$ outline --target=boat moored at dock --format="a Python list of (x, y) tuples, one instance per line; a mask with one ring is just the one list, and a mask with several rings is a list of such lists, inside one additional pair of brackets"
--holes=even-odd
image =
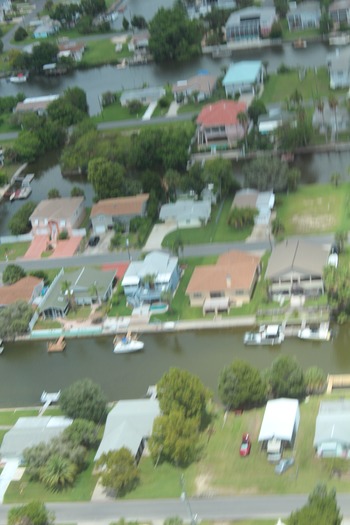
[(132, 335), (129, 331), (129, 333), (122, 337), (116, 336), (113, 341), (114, 347), (113, 352), (117, 354), (129, 353), (139, 351), (144, 348), (144, 343), (138, 339), (136, 335)]
[(307, 326), (298, 331), (298, 338), (303, 340), (320, 341), (329, 341), (331, 338), (331, 331), (329, 327), (329, 322), (320, 323), (318, 326)]
[(281, 325), (261, 325), (258, 332), (246, 332), (244, 336), (244, 344), (249, 346), (270, 345), (277, 345), (281, 344), (284, 340), (284, 333)]

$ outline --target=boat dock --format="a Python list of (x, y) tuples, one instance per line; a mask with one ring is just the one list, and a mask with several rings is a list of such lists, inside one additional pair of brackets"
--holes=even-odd
[(48, 342), (47, 347), (47, 351), (50, 352), (61, 352), (65, 349), (66, 345), (65, 337), (64, 336), (60, 336), (55, 342)]
[(348, 374), (339, 374), (335, 375), (328, 375), (327, 378), (327, 388), (326, 392), (327, 394), (331, 394), (333, 389), (336, 388), (350, 388), (350, 375)]
[(38, 416), (42, 416), (48, 407), (53, 403), (55, 403), (59, 401), (61, 391), (51, 393), (44, 391), (42, 392), (40, 399), (41, 403), (43, 403), (43, 407), (40, 410)]

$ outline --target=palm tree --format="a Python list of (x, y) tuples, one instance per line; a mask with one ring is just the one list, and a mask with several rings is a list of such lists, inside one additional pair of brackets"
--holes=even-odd
[(320, 97), (317, 101), (316, 105), (318, 110), (322, 115), (323, 126), (325, 131), (326, 144), (328, 141), (328, 139), (327, 128), (325, 124), (324, 113), (324, 102)]
[(43, 468), (40, 477), (41, 481), (48, 487), (53, 490), (60, 490), (70, 485), (74, 482), (76, 475), (76, 466), (65, 458), (61, 457), (57, 455), (52, 455), (48, 460), (46, 464)]
[(302, 94), (296, 89), (295, 90), (290, 96), (289, 99), (292, 105), (297, 108), (302, 104), (303, 100)]
[(70, 309), (75, 310), (76, 308), (76, 303), (73, 289), (71, 287), (71, 282), (67, 280), (66, 280), (62, 282), (61, 287), (61, 291), (65, 297), (66, 296), (67, 296)]
[(239, 123), (242, 127), (244, 131), (245, 144), (246, 152), (248, 148), (247, 140), (248, 120), (248, 116), (246, 112), (239, 112), (237, 116), (237, 119)]
[(89, 291), (91, 295), (92, 296), (96, 296), (99, 306), (101, 303), (101, 299), (99, 295), (99, 291), (98, 288), (97, 283), (95, 280), (94, 283), (90, 286)]
[(179, 236), (177, 236), (174, 240), (173, 244), (172, 245), (172, 253), (178, 257), (180, 252), (183, 253), (184, 247), (183, 241), (181, 237)]
[(142, 279), (142, 283), (144, 286), (148, 286), (149, 289), (154, 289), (155, 281), (155, 275), (153, 274), (146, 274)]
[(338, 133), (337, 124), (337, 112), (338, 100), (334, 95), (330, 95), (328, 99), (328, 103), (331, 110), (333, 111), (335, 119), (335, 142), (337, 138), (337, 131)]

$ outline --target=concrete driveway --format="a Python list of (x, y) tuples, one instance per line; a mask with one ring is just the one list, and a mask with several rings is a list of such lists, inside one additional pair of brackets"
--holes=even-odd
[(177, 229), (177, 223), (174, 221), (166, 221), (165, 223), (159, 224), (154, 225), (154, 226), (148, 239), (147, 242), (142, 251), (147, 252), (158, 250), (162, 250), (162, 242), (166, 235)]

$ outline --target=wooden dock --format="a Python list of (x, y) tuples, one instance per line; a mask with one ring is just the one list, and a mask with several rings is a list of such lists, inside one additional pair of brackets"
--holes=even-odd
[(64, 336), (60, 336), (58, 340), (55, 342), (49, 342), (47, 345), (47, 351), (50, 352), (61, 352), (65, 349), (66, 345), (65, 337)]
[(350, 388), (350, 374), (338, 374), (336, 375), (328, 375), (327, 378), (327, 388), (326, 392), (327, 394), (331, 394), (333, 389), (336, 388)]

